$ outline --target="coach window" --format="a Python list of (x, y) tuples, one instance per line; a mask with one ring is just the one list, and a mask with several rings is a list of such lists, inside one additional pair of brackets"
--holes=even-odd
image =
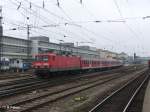
[(104, 61), (102, 61), (102, 64), (104, 64)]

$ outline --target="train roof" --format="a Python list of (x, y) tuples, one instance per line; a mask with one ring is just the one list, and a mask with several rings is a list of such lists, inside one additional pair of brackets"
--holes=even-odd
[(80, 57), (81, 56), (71, 55), (63, 54), (59, 54), (51, 52), (47, 52), (49, 53), (36, 54), (35, 56), (47, 56), (45, 55), (52, 56), (59, 56), (57, 55), (62, 56), (71, 56), (72, 58), (72, 56), (76, 57)]
[(40, 56), (47, 55), (52, 56), (56, 56), (56, 54), (54, 53), (43, 53), (41, 54), (37, 54), (34, 56)]

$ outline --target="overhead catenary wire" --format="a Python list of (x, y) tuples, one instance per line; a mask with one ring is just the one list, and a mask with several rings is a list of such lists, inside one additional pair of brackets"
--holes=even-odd
[[(92, 31), (88, 29), (87, 28), (82, 26), (81, 24), (79, 28), (84, 29), (82, 30), (89, 32), (87, 33), (91, 32), (89, 33), (97, 37), (100, 37), (112, 43), (113, 41), (105, 36), (99, 35), (98, 35)], [(93, 21), (86, 21), (89, 22), (97, 23), (104, 22), (124, 22), (126, 21), (118, 20), (105, 20), (107, 21), (103, 20), (104, 21), (100, 20), (95, 20)], [(89, 14), (92, 15), (92, 13)], [(89, 12), (89, 11), (88, 10), (88, 12)], [(69, 24), (69, 23), (68, 22), (68, 24)], [(79, 26), (79, 25), (78, 24), (78, 26)]]
[[(72, 36), (70, 36), (68, 34), (65, 34), (65, 33), (59, 33), (55, 31), (54, 33), (53, 31), (44, 29), (44, 27), (41, 26), (33, 26), (33, 25), (30, 25), (30, 27), (32, 27), (32, 29), (40, 29), (40, 30), (43, 30), (57, 35), (62, 37), (70, 37), (70, 38), (74, 38)], [(27, 24), (22, 26), (22, 25), (19, 25), (14, 23), (10, 23), (8, 22), (9, 24), (11, 24), (16, 27), (7, 30), (14, 30), (14, 28), (15, 28), (15, 30), (26, 30), (26, 27), (25, 27)], [(79, 36), (79, 35), (76, 35), (76, 36)], [(75, 34), (74, 35), (75, 35)]]
[[(92, 13), (91, 12), (88, 8), (84, 5), (82, 0), (78, 1), (80, 2), (80, 6), (88, 12), (90, 16), (94, 17), (95, 18), (94, 14)], [(74, 0), (74, 1), (78, 3), (76, 0)]]
[[(81, 22), (84, 23), (91, 23), (89, 22), (93, 23), (96, 22), (94, 23), (98, 23), (109, 22), (107, 23), (116, 22), (126, 22), (126, 20), (123, 20), (119, 18), (115, 19), (112, 19), (108, 20), (110, 19), (106, 20), (101, 20), (103, 19), (97, 20), (98, 19), (94, 16), (95, 15), (91, 13), (87, 7), (83, 4), (79, 5), (88, 12), (90, 16), (94, 18), (94, 19), (90, 21), (91, 20), (87, 21), (82, 22), (84, 21)], [(107, 36), (103, 34), (104, 35), (100, 34), (97, 34), (96, 33), (92, 31), (91, 34), (94, 34), (96, 36), (97, 35), (97, 38), (99, 35), (99, 38), (106, 38), (106, 40), (111, 41), (112, 41), (112, 43), (116, 45), (116, 43), (119, 45), (123, 45), (119, 43), (121, 42), (115, 41), (111, 39)], [(86, 28), (84, 29), (88, 31), (86, 32), (90, 32), (90, 30), (87, 30)], [(78, 2), (75, 0), (74, 0), (74, 1)], [(104, 26), (103, 25), (103, 27), (104, 27)], [(105, 27), (105, 29), (106, 29), (106, 28)], [(109, 32), (109, 31), (108, 30), (108, 32)], [(111, 33), (112, 35), (112, 32)], [(110, 35), (110, 37), (111, 37), (111, 36)]]
[[(79, 24), (79, 23), (78, 22), (78, 24)], [(109, 39), (109, 41), (110, 41), (110, 40)]]
[[(83, 22), (81, 23), (91, 23), (89, 22), (93, 23), (96, 22), (94, 23), (98, 23), (109, 22), (107, 23), (116, 22), (126, 22), (126, 21), (119, 18), (117, 19), (103, 20), (102, 19), (98, 20), (97, 19), (94, 14), (90, 12), (88, 8), (83, 4), (80, 4), (81, 7), (86, 10), (91, 17), (95, 19), (94, 20)], [(120, 45), (120, 42), (115, 41), (109, 38), (110, 37), (111, 37), (110, 35), (109, 37), (101, 34), (96, 34), (96, 33), (92, 31), (90, 32), (90, 30), (86, 28), (83, 29), (86, 30), (86, 31), (91, 33), (92, 34), (94, 34), (97, 38), (99, 35), (100, 38), (104, 38), (109, 41), (112, 41), (113, 44), (117, 44), (116, 43)], [(112, 34), (112, 32), (108, 31), (109, 32)], [(78, 2), (75, 0), (74, 0), (74, 1)], [(104, 26), (103, 27), (104, 29)]]
[[(116, 0), (113, 0), (117, 10), (121, 18), (124, 19), (123, 15)], [(130, 26), (126, 23), (124, 23), (125, 25), (134, 36), (137, 40), (137, 37), (140, 39), (139, 37)]]
[[(129, 31), (132, 33), (135, 39), (139, 41), (140, 44), (142, 40), (142, 38), (127, 23), (124, 23), (125, 26), (128, 28)], [(124, 19), (123, 15), (116, 0), (113, 0), (117, 10), (121, 18)], [(144, 19), (144, 17), (142, 19)], [(145, 16), (146, 17), (146, 16)], [(142, 45), (142, 44), (141, 45)]]
[[(61, 6), (57, 7), (60, 9), (69, 20), (70, 21), (72, 22), (73, 21), (71, 17), (69, 17), (69, 16), (64, 10)], [(78, 28), (78, 26), (82, 27), (82, 26), (75, 23), (74, 23), (71, 25), (77, 26)], [(68, 21), (66, 24), (65, 22), (65, 26), (67, 23), (69, 25)], [(88, 35), (85, 36), (90, 37)], [(81, 33), (82, 34), (83, 36), (83, 33)], [(57, 2), (59, 2), (58, 0)], [(85, 35), (86, 34), (84, 34), (84, 35)]]
[[(99, 22), (99, 21), (94, 21), (94, 22)], [(107, 22), (109, 22), (113, 21), (113, 20)], [(109, 41), (109, 42), (112, 42), (112, 41)], [(108, 40), (108, 39), (105, 39)], [(65, 24), (66, 24), (66, 23)], [(82, 28), (83, 29), (83, 28)], [(87, 31), (87, 30), (86, 31)], [(88, 31), (89, 32), (89, 31)], [(83, 33), (82, 33), (83, 34)], [(86, 36), (87, 36), (87, 35)], [(90, 37), (89, 37), (90, 38)], [(90, 40), (91, 40), (91, 39)]]
[[(45, 8), (47, 7), (44, 7), (44, 8), (32, 2), (31, 3), (33, 6), (45, 11), (46, 12), (54, 17), (58, 18), (58, 19), (67, 21), (69, 20), (56, 14)], [(30, 3), (28, 0), (24, 0), (25, 2)]]
[[(42, 18), (38, 18), (41, 20), (47, 24), (48, 24), (47, 21), (43, 21), (43, 19)], [(23, 6), (22, 8), (25, 10), (25, 8)], [(28, 9), (27, 11), (29, 12)], [(16, 1), (17, 1), (18, 0), (16, 0)], [(33, 10), (33, 9), (32, 8), (32, 10)], [(31, 14), (32, 14), (32, 13), (31, 12)], [(81, 36), (81, 38), (82, 38), (82, 37)]]
[[(47, 36), (47, 33), (40, 32), (35, 30), (36, 29), (32, 29), (31, 33), (34, 32), (36, 34), (43, 36)], [(62, 37), (62, 35), (57, 36), (57, 39), (55, 35), (54, 35), (50, 37), (49, 36), (50, 40), (52, 40), (59, 41)], [(64, 38), (68, 38), (72, 40), (72, 41), (70, 42), (74, 42), (76, 41), (71, 39), (73, 39), (73, 38), (67, 35), (63, 35)], [(49, 30), (42, 29), (42, 30), (47, 31)]]
[[(135, 15), (134, 12), (130, 6), (129, 2), (130, 1), (126, 0), (126, 3), (131, 14), (131, 15)], [(138, 35), (142, 35), (141, 36), (143, 35), (143, 31), (142, 33), (140, 29), (138, 31)], [(139, 29), (140, 27), (140, 25), (137, 21), (137, 19), (135, 19), (136, 23), (138, 26)], [(141, 18), (144, 20), (146, 19), (150, 16), (145, 16)], [(144, 50), (144, 48), (141, 44), (141, 49)], [(142, 40), (144, 39), (143, 37)]]
[[(10, 24), (16, 27), (9, 29), (6, 30), (26, 30), (26, 28), (27, 27), (23, 26), (13, 23), (11, 23), (7, 22)], [(54, 34), (56, 34), (60, 36), (65, 36), (66, 34), (54, 32), (50, 30), (47, 30), (42, 27), (32, 26), (33, 25), (29, 26), (35, 29), (39, 29), (50, 32)]]
[[(84, 31), (87, 31), (85, 28), (82, 27), (82, 25), (78, 25), (79, 24), (73, 23), (72, 21), (73, 21), (72, 18), (67, 15), (66, 12), (63, 9), (62, 7), (59, 6), (58, 8), (60, 8), (62, 11), (71, 22), (72, 23), (74, 24), (74, 26), (77, 26), (78, 28), (84, 29)], [(98, 22), (100, 22), (100, 21), (98, 21), (97, 20), (93, 22), (99, 23)], [(65, 23), (65, 26), (67, 24), (69, 25), (70, 23)], [(111, 21), (108, 21), (108, 22), (111, 22)], [(86, 36), (88, 36), (90, 38), (90, 37), (87, 35)], [(107, 38), (106, 40), (108, 40)], [(112, 20), (113, 21), (113, 20)], [(80, 27), (79, 27), (80, 26)], [(91, 40), (91, 39), (90, 39)]]
[[(26, 7), (22, 4), (22, 7), (21, 7), (24, 10), (24, 12), (27, 12), (28, 14), (32, 14), (33, 16), (36, 16), (36, 11), (32, 9), (28, 9), (28, 7)], [(38, 17), (43, 20), (42, 21), (44, 21), (45, 23), (48, 23), (46, 19), (47, 19), (47, 17), (44, 17), (43, 18), (41, 16)], [(17, 3), (19, 3), (19, 1), (18, 0), (14, 0), (14, 1), (16, 1), (17, 3), (14, 3), (13, 0), (10, 0), (12, 4), (12, 3), (17, 6), (18, 4)], [(56, 23), (50, 20), (48, 18), (49, 22), (51, 22), (51, 23)], [(28, 16), (25, 16), (28, 17)], [(20, 11), (20, 10), (19, 10)], [(25, 14), (24, 14), (25, 15)]]

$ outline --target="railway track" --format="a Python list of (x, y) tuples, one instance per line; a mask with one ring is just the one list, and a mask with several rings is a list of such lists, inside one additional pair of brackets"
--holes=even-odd
[[(20, 107), (21, 109), (17, 111), (21, 112), (28, 112), (35, 109), (40, 107), (48, 103), (51, 103), (58, 100), (68, 96), (71, 95), (75, 94), (79, 92), (84, 91), (91, 88), (98, 86), (113, 80), (118, 79), (123, 76), (121, 74), (117, 74), (117, 75), (109, 77), (103, 78), (101, 80), (99, 79), (92, 81), (90, 81), (86, 83), (73, 86), (69, 88), (61, 89), (63, 90), (58, 90), (53, 92), (49, 92), (45, 94), (41, 95), (37, 97), (33, 97), (29, 99), (27, 99), (14, 103), (13, 103), (9, 106)], [(143, 74), (143, 71), (142, 72)], [(140, 73), (141, 75), (141, 72)]]
[[(81, 76), (81, 75), (69, 78), (62, 79), (54, 80), (42, 80), (45, 82), (41, 83), (38, 82), (43, 81), (39, 80), (36, 79), (37, 83), (33, 82), (35, 81), (31, 79), (28, 79), (27, 83), (25, 78), (23, 83), (23, 80), (22, 81), (16, 80), (18, 81), (12, 81), (5, 84), (0, 85), (1, 86), (0, 89), (0, 98), (2, 99), (8, 97), (6, 98), (10, 98), (7, 96), (11, 96), (16, 95), (20, 93), (23, 93), (39, 89), (43, 89), (47, 87), (51, 87), (67, 83), (77, 80), (86, 79), (91, 78), (89, 79), (99, 76), (103, 76), (99, 74), (103, 74), (104, 76), (108, 76), (109, 78), (109, 75), (105, 75), (105, 73), (108, 74), (112, 74), (112, 72), (119, 72), (117, 73), (126, 72), (135, 72), (135, 70), (135, 69), (129, 67), (128, 69), (128, 67), (124, 69), (122, 68), (121, 68), (118, 70), (111, 70), (111, 72), (110, 73), (106, 71), (99, 73), (92, 73), (92, 75), (86, 74)], [(136, 70), (140, 70), (142, 68), (140, 67), (136, 69)], [(28, 80), (29, 82), (31, 84), (28, 84)], [(25, 85), (24, 83), (25, 81), (26, 83)]]
[[(76, 80), (80, 80), (86, 78), (92, 78), (96, 77), (100, 75), (100, 73), (93, 73), (92, 75), (87, 74), (80, 76), (82, 75), (77, 76), (69, 77), (68, 78), (64, 77), (58, 79), (50, 80), (33, 78), (18, 80), (9, 82), (2, 84), (0, 84), (0, 97), (1, 99), (6, 97), (22, 93), (32, 91), (38, 89), (55, 86), (62, 84), (68, 83)], [(127, 68), (123, 70), (127, 71), (126, 70), (133, 72), (131, 71), (133, 71), (133, 67), (131, 70), (131, 68)], [(104, 71), (103, 73), (105, 73)], [(106, 73), (108, 73), (107, 71)], [(122, 72), (122, 69), (121, 70)]]
[(0, 90), (2, 87), (11, 86), (9, 85), (14, 85), (21, 84), (28, 81), (31, 81), (36, 78), (32, 77), (29, 77), (27, 78), (23, 78), (19, 79), (21, 78), (14, 80), (9, 80), (11, 81), (7, 80), (0, 81)]
[(36, 78), (32, 78), (30, 79), (29, 79), (11, 82), (12, 85), (10, 85), (10, 83), (0, 85), (1, 86), (0, 91), (0, 98), (2, 98), (6, 97), (20, 93), (21, 93), (31, 90), (35, 87), (37, 87), (41, 85), (47, 85), (49, 82), (50, 81), (40, 80)]
[(13, 73), (9, 72), (11, 73), (1, 73), (0, 76), (0, 80), (12, 79), (24, 77), (31, 77), (31, 72), (23, 73)]
[(132, 111), (137, 112), (142, 112), (143, 110), (143, 106), (145, 95), (146, 89), (149, 82), (147, 79), (144, 83), (143, 81), (143, 85), (142, 83), (131, 98), (130, 101), (126, 107), (124, 111), (125, 112), (134, 112)]
[(134, 105), (134, 109), (133, 107), (133, 103), (134, 104), (138, 103), (136, 102), (134, 102), (136, 97), (141, 90), (144, 85), (145, 87), (145, 85), (149, 79), (149, 73), (147, 72), (142, 75), (130, 81), (114, 92), (107, 97), (93, 108), (88, 112), (137, 112), (137, 104), (135, 108), (135, 105)]

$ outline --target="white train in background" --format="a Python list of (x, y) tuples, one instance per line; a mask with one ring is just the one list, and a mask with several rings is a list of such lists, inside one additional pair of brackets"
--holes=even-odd
[(18, 71), (24, 71), (30, 69), (31, 65), (30, 67), (31, 64), (26, 62), (25, 60), (19, 59), (10, 59), (6, 57), (2, 57), (0, 60), (0, 66), (1, 64), (0, 69), (2, 71), (9, 71), (10, 70), (15, 72)]
[(6, 71), (10, 69), (10, 59), (6, 57), (1, 57), (0, 62), (0, 70), (2, 71)]
[(11, 70), (20, 71), (25, 71), (29, 69), (30, 69), (31, 65), (30, 67), (31, 64), (24, 60), (20, 59), (11, 59), (10, 62), (10, 68)]
[(23, 63), (21, 59), (11, 59), (10, 64), (10, 68), (13, 69), (21, 69), (23, 67)]

